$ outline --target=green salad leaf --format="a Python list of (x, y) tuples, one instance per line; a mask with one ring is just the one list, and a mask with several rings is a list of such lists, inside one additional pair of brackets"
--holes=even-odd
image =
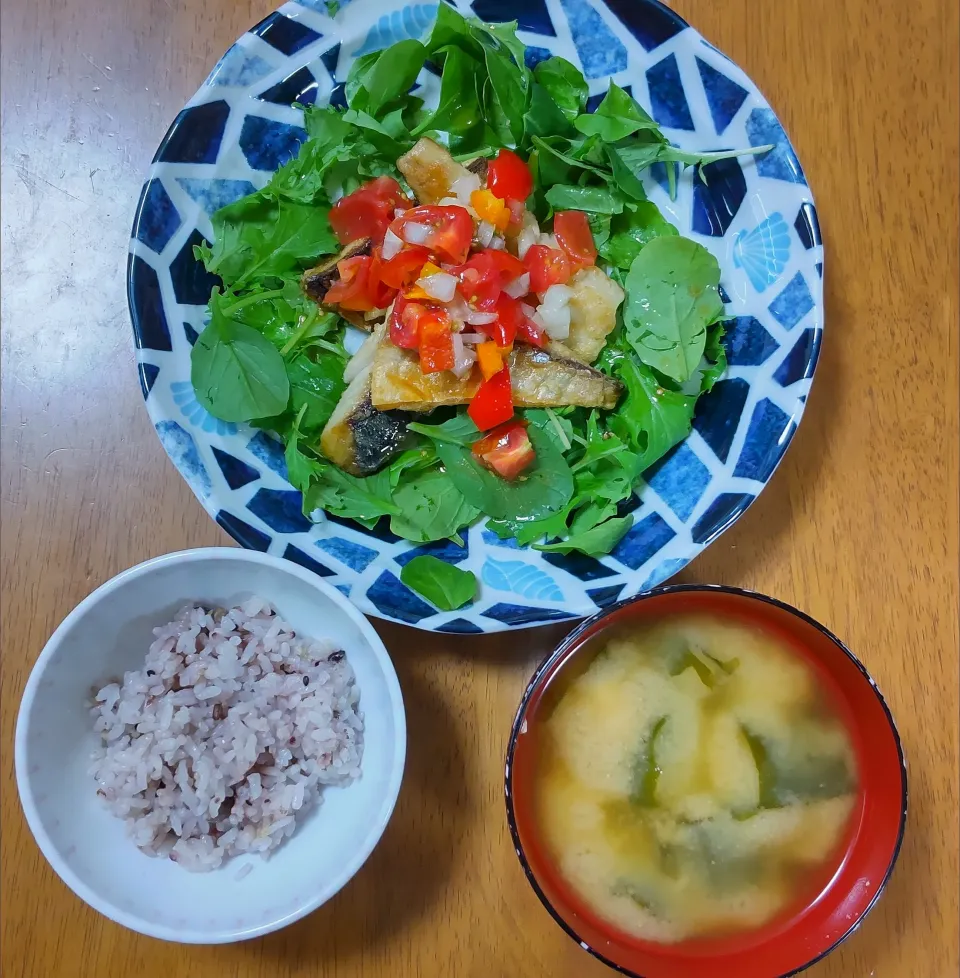
[(539, 86), (543, 88), (547, 94), (568, 120), (573, 121), (584, 109), (589, 93), (589, 89), (585, 79), (579, 70), (570, 62), (560, 57), (554, 56), (538, 63), (534, 69), (534, 77)]
[(611, 82), (608, 92), (594, 113), (579, 115), (575, 121), (576, 128), (585, 135), (597, 135), (606, 143), (615, 143), (643, 129), (660, 133), (657, 124), (626, 91)]
[(609, 553), (633, 525), (634, 519), (632, 513), (622, 518), (612, 518), (580, 532), (574, 532), (564, 540), (551, 544), (535, 544), (533, 549), (567, 554), (574, 551), (579, 551), (591, 556), (599, 556)]
[(391, 517), (391, 530), (399, 536), (420, 543), (424, 543), (449, 538), (462, 545), (457, 530), (474, 522), (482, 511), (470, 502), (459, 490), (456, 481), (438, 469), (428, 469), (408, 479), (401, 481), (393, 491), (393, 500), (399, 511)]
[(661, 236), (654, 239), (642, 248), (633, 262), (627, 275), (624, 320), (630, 344), (643, 362), (680, 383), (688, 379), (700, 363), (705, 348), (707, 327), (723, 315), (723, 306), (719, 296), (720, 269), (715, 257), (700, 244), (679, 236)]
[(257, 330), (228, 316), (229, 306), (224, 307), (222, 295), (216, 292), (210, 301), (211, 320), (198, 338), (191, 352), (191, 379), (199, 403), (216, 417), (233, 422), (241, 422), (278, 414), (286, 409), (290, 388), (284, 361), (274, 346)]
[(431, 555), (422, 555), (413, 558), (403, 566), (400, 575), (401, 582), (424, 597), (442, 611), (452, 611), (474, 600), (478, 590), (478, 583), (475, 575)]

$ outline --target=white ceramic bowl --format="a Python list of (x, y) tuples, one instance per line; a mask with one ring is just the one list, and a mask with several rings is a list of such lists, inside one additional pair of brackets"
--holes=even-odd
[[(116, 922), (147, 935), (185, 943), (223, 943), (251, 938), (281, 928), (321, 906), (346, 884), (367, 859), (386, 827), (399, 791), (405, 759), (406, 727), (400, 687), (387, 651), (373, 628), (342, 594), (309, 571), (286, 560), (243, 549), (213, 548), (169, 554), (132, 567), (98, 588), (69, 614), (44, 647), (25, 688), (16, 730), (16, 776), (24, 812), (39, 847), (62, 880), (83, 900)], [(111, 676), (141, 666), (155, 627), (171, 620), (179, 608), (193, 600), (221, 606), (254, 594), (267, 598), (297, 630), (314, 637), (330, 637), (344, 648), (356, 674), (365, 726), (361, 778), (346, 788), (325, 788), (322, 805), (306, 814), (293, 836), (266, 861), (255, 855), (238, 856), (211, 873), (191, 874), (168, 860), (146, 856), (126, 837), (125, 824), (102, 807), (88, 771), (90, 751), (99, 744), (87, 708), (91, 690)], [(238, 870), (249, 862), (254, 869), (238, 880)]]

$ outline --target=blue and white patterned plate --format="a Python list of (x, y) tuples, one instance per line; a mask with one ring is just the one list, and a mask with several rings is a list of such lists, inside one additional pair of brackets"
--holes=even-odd
[[(675, 201), (653, 180), (649, 194), (681, 232), (705, 244), (721, 262), (723, 299), (732, 318), (726, 340), (730, 371), (699, 404), (693, 434), (646, 474), (646, 486), (634, 502), (635, 525), (609, 557), (541, 553), (501, 541), (481, 525), (470, 527), (466, 550), (449, 543), (415, 546), (378, 527), (373, 533), (331, 517), (314, 526), (301, 515), (301, 496), (287, 483), (281, 445), (259, 431), (215, 420), (196, 402), (190, 382), (190, 349), (202, 325), (213, 279), (193, 257), (193, 246), (211, 235), (210, 215), (215, 209), (264, 184), (274, 169), (295, 154), (305, 134), (293, 102), (343, 104), (343, 81), (355, 56), (427, 30), (437, 5), (399, 0), (347, 0), (332, 17), (324, 0), (295, 0), (263, 20), (229, 50), (174, 122), (158, 150), (135, 219), (128, 266), (128, 290), (144, 398), (164, 448), (212, 517), (243, 546), (288, 557), (328, 578), (368, 614), (448, 633), (479, 633), (581, 616), (669, 578), (735, 521), (767, 483), (799, 423), (817, 359), (822, 335), (822, 248), (816, 212), (799, 163), (774, 113), (745, 74), (661, 3), (647, 0), (456, 0), (460, 10), (494, 22), (517, 18), (531, 63), (557, 53), (582, 67), (596, 106), (612, 79), (635, 94), (677, 145), (698, 151), (773, 143), (776, 148), (758, 159), (713, 164), (706, 184), (685, 174)], [(478, 602), (455, 613), (439, 613), (398, 581), (403, 563), (426, 551), (475, 572), (482, 585)], [(425, 72), (419, 81), (428, 96), (436, 90), (436, 78)]]

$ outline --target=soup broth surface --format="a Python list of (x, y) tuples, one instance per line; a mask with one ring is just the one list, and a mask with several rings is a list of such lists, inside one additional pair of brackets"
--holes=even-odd
[(755, 928), (826, 883), (837, 859), (856, 799), (856, 769), (851, 741), (816, 673), (798, 654), (768, 633), (724, 620), (698, 616), (671, 618), (649, 626), (635, 626), (607, 640), (579, 676), (571, 663), (551, 684), (541, 708), (536, 794), (537, 813), (549, 850), (564, 879), (596, 913), (637, 937), (664, 943)]

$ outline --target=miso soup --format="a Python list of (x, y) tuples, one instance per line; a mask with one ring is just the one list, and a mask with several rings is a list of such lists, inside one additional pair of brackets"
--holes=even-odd
[(856, 799), (857, 772), (850, 738), (816, 672), (792, 649), (765, 632), (725, 620), (698, 616), (673, 618), (613, 635), (578, 675), (571, 663), (550, 686), (539, 723), (536, 798), (537, 814), (550, 854), (568, 884), (595, 913), (639, 938), (665, 943), (757, 928), (799, 900), (816, 895), (838, 863)]

